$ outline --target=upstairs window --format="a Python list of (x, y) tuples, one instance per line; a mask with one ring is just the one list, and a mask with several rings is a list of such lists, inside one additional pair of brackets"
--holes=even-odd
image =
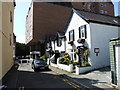
[(106, 7), (106, 4), (100, 4), (100, 7)]
[(102, 10), (98, 11), (102, 14), (109, 13), (106, 11)]
[(74, 41), (75, 40), (74, 37), (74, 30), (70, 30), (72, 31), (69, 31), (69, 41)]
[(57, 46), (60, 47), (62, 45), (62, 41), (58, 36), (57, 42)]
[(11, 37), (12, 37), (10, 33), (10, 45), (11, 47), (12, 43)]
[(12, 12), (10, 10), (10, 22), (14, 21), (12, 19)]
[(79, 38), (86, 39), (87, 37), (86, 29), (86, 25), (82, 25), (84, 26), (79, 27)]

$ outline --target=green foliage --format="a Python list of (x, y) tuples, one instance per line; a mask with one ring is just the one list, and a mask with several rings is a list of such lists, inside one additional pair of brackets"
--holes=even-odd
[(44, 54), (42, 57), (39, 58), (44, 60), (47, 61), (47, 58)]
[(15, 55), (17, 56), (21, 56), (19, 57), (24, 56), (25, 58), (25, 56), (30, 54), (30, 51), (29, 46), (22, 43), (20, 43), (16, 42), (16, 50)]
[(73, 62), (74, 67), (76, 65), (80, 65), (80, 62)]
[(59, 62), (60, 64), (64, 64), (68, 65), (72, 63), (71, 59), (70, 59), (69, 55), (65, 55), (65, 56), (59, 58)]
[[(79, 67), (83, 67), (92, 66), (88, 63), (90, 62), (85, 61), (81, 63), (83, 64)], [(80, 62), (73, 62), (73, 66), (78, 65), (80, 65)]]
[(120, 16), (115, 16), (118, 18), (120, 18)]
[(88, 49), (86, 49), (83, 54), (85, 56), (83, 57), (88, 57), (90, 53)]
[(85, 61), (82, 63), (82, 67), (84, 67), (91, 66), (89, 62)]

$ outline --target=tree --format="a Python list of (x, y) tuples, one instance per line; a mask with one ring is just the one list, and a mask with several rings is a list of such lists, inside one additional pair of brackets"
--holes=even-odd
[(15, 55), (18, 56), (23, 57), (21, 56), (27, 57), (25, 56), (30, 54), (30, 50), (29, 46), (22, 43), (16, 42), (16, 50)]
[(119, 18), (120, 18), (120, 16), (115, 16)]

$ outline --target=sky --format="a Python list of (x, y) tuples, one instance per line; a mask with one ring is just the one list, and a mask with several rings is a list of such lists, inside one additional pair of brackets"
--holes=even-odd
[[(26, 16), (28, 12), (29, 7), (31, 2), (31, 0), (23, 0), (25, 1), (21, 0), (16, 0), (16, 5), (14, 15), (14, 32), (16, 36), (16, 41), (21, 43), (25, 43), (25, 30)], [(118, 16), (118, 1), (120, 1), (120, 0), (112, 0), (112, 1), (114, 5), (115, 12), (115, 16)]]

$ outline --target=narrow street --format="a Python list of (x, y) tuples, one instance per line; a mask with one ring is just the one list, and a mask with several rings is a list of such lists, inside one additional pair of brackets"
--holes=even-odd
[[(16, 83), (13, 83), (14, 84), (15, 84), (17, 85), (12, 85), (12, 84), (11, 82), (12, 82), (14, 81), (9, 81), (6, 83), (8, 83), (7, 87), (8, 86), (8, 88), (13, 88), (11, 86), (15, 86), (17, 87), (15, 88), (22, 89), (37, 88), (54, 88), (69, 89), (75, 89), (79, 90), (80, 89), (82, 90), (83, 87), (74, 82), (70, 80), (69, 80), (62, 75), (58, 74), (54, 72), (49, 69), (50, 70), (41, 70), (38, 72), (34, 72), (34, 71), (31, 67), (31, 63), (22, 63), (24, 64), (20, 64), (18, 68), (19, 69), (15, 71), (17, 72), (16, 76), (17, 80), (16, 78)], [(10, 83), (11, 85), (10, 87), (9, 85)], [(13, 77), (14, 79), (14, 76)]]

